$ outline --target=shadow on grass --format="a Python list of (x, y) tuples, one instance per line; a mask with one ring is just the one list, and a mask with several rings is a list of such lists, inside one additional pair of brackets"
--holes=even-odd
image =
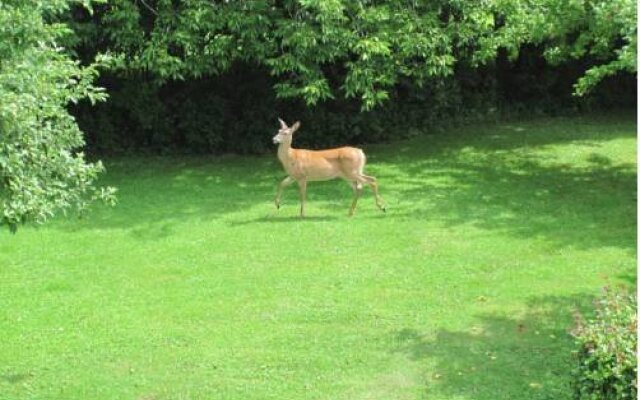
[[(360, 200), (355, 220), (388, 218), (433, 221), (449, 227), (470, 224), (486, 230), (497, 230), (524, 239), (541, 237), (558, 246), (575, 246), (581, 248), (613, 247), (636, 250), (636, 166), (618, 163), (599, 153), (598, 148), (608, 141), (621, 138), (635, 138), (633, 124), (630, 116), (623, 118), (590, 118), (537, 120), (529, 123), (476, 126), (437, 136), (426, 136), (412, 141), (366, 148), (369, 159), (367, 172), (378, 177), (382, 197), (388, 200), (389, 211), (385, 216), (372, 209), (363, 210), (363, 203), (374, 201), (368, 189)], [(115, 208), (98, 207), (83, 222), (57, 224), (64, 229), (127, 229), (138, 239), (156, 239), (172, 235), (178, 223), (215, 220), (230, 214), (237, 214), (229, 224), (237, 227), (254, 223), (299, 222), (295, 217), (253, 217), (242, 213), (257, 205), (271, 205), (283, 173), (275, 156), (251, 157), (132, 158), (105, 162), (109, 171), (104, 183), (119, 188), (119, 205)], [(346, 215), (352, 196), (350, 186), (342, 182), (313, 182), (308, 189), (308, 204), (329, 216), (317, 216), (306, 220), (327, 221), (339, 212)], [(536, 149), (560, 144), (593, 147), (593, 153), (579, 164), (572, 164)], [(285, 207), (299, 207), (297, 189), (293, 185), (284, 192)]]
[(634, 270), (634, 273), (630, 272), (621, 274), (616, 277), (619, 280), (623, 282), (630, 287), (635, 288), (637, 285), (637, 276)]
[(98, 205), (85, 217), (73, 223), (59, 221), (58, 228), (67, 230), (90, 229), (128, 229), (135, 238), (152, 240), (172, 235), (177, 224), (192, 221), (211, 221), (232, 213), (244, 210), (258, 203), (272, 200), (280, 174), (275, 173), (277, 165), (273, 160), (262, 157), (251, 158), (235, 157), (208, 158), (202, 157), (147, 157), (105, 160), (108, 172), (100, 184), (118, 187), (118, 204), (114, 208)]
[(292, 223), (319, 222), (334, 221), (338, 219), (337, 217), (333, 216), (306, 216), (302, 218), (296, 215), (294, 216), (280, 216), (275, 213), (273, 215), (269, 215), (261, 217), (243, 220), (234, 220), (229, 222), (229, 226), (241, 226), (259, 223)]
[[(447, 173), (447, 177), (456, 183), (446, 186), (433, 186), (408, 181), (401, 190), (404, 201), (431, 197), (433, 200), (423, 202), (424, 207), (408, 211), (413, 218), (435, 219), (447, 226), (470, 224), (483, 229), (503, 231), (508, 234), (525, 239), (535, 237), (546, 238), (560, 246), (575, 246), (581, 248), (609, 246), (614, 247), (635, 248), (636, 213), (635, 170), (629, 167), (618, 167), (573, 169), (557, 167), (547, 167), (531, 162), (520, 162), (507, 166), (491, 161), (491, 165), (471, 162), (464, 166), (456, 165), (456, 171)], [(426, 167), (421, 174), (429, 176), (438, 173)]]
[(576, 310), (590, 310), (594, 298), (589, 295), (578, 295), (571, 297), (546, 297), (532, 299), (523, 314), (504, 316), (499, 316), (489, 313), (480, 315), (475, 324), (462, 331), (441, 330), (428, 337), (414, 330), (406, 329), (398, 331), (393, 338), (395, 345), (391, 352), (400, 353), (417, 362), (427, 362), (435, 368), (435, 373), (425, 378), (426, 395), (437, 393), (439, 398), (465, 398), (477, 400), (502, 399), (570, 399), (570, 372), (575, 362), (571, 352), (574, 347), (573, 340), (569, 333), (573, 325), (573, 316)]
[(10, 374), (0, 375), (0, 381), (3, 381), (10, 384), (18, 384), (28, 379), (32, 378), (32, 375), (27, 373), (16, 373), (14, 374)]
[(621, 138), (636, 138), (633, 129), (620, 129), (604, 132), (596, 127), (558, 132), (558, 143), (586, 145), (593, 147), (593, 152), (578, 164), (568, 164), (547, 153), (533, 150), (538, 146), (556, 145), (554, 136), (537, 127), (524, 127), (515, 134), (507, 127), (463, 132), (454, 143), (448, 140), (410, 147), (396, 154), (387, 154), (377, 158), (383, 172), (385, 167), (396, 172), (382, 176), (388, 190), (398, 191), (403, 207), (399, 214), (409, 218), (420, 218), (437, 221), (448, 227), (469, 224), (487, 230), (500, 230), (507, 234), (525, 239), (536, 237), (545, 238), (559, 247), (572, 246), (580, 248), (617, 247), (636, 250), (636, 166), (632, 164), (620, 164), (598, 153), (598, 148), (606, 141)]

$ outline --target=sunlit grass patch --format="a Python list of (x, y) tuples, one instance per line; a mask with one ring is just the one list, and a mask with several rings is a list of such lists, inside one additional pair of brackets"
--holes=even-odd
[(272, 202), (282, 171), (274, 155), (260, 157), (128, 158), (107, 161), (107, 182), (120, 188), (117, 208), (96, 207), (85, 219), (59, 219), (44, 227), (21, 229), (17, 235), (4, 234), (0, 241), (0, 397), (8, 399), (178, 399), (217, 398), (250, 399), (570, 399), (569, 376), (573, 343), (568, 333), (574, 308), (586, 309), (603, 284), (635, 285), (636, 223), (636, 130), (634, 116), (622, 115), (479, 125), (390, 145), (367, 146), (368, 171), (377, 177), (389, 210), (384, 214), (377, 210), (369, 191), (360, 200), (355, 218), (346, 217), (351, 198), (350, 186), (340, 181), (309, 184), (306, 220), (298, 219), (298, 196), (294, 185), (286, 190), (281, 211)]

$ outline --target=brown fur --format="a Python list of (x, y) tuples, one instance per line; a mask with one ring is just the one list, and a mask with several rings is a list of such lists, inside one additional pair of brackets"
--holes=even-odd
[(345, 147), (316, 151), (301, 149), (295, 149), (291, 147), (293, 133), (299, 128), (300, 123), (296, 122), (292, 127), (288, 127), (281, 119), (281, 128), (274, 138), (274, 142), (279, 143), (278, 157), (288, 175), (279, 185), (275, 201), (277, 207), (280, 207), (280, 198), (285, 187), (294, 181), (298, 183), (300, 189), (301, 207), (300, 215), (304, 217), (304, 206), (306, 194), (306, 184), (310, 181), (319, 181), (340, 178), (344, 179), (351, 183), (354, 191), (354, 197), (348, 215), (353, 215), (359, 197), (362, 191), (362, 185), (366, 184), (370, 186), (374, 193), (376, 204), (381, 210), (385, 211), (384, 202), (378, 193), (376, 179), (363, 173), (367, 157), (361, 149), (352, 147)]

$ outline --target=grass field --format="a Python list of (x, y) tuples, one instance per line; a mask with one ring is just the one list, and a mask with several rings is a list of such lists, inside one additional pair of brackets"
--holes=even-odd
[(114, 208), (98, 206), (85, 219), (61, 218), (40, 228), (25, 227), (16, 235), (0, 232), (0, 399), (139, 399), (448, 399), (490, 400), (511, 399), (571, 399), (569, 384), (573, 344), (569, 331), (575, 309), (586, 310), (604, 285), (636, 286), (636, 136), (635, 114), (565, 118), (473, 126), (393, 144), (366, 147), (369, 174), (377, 176), (389, 212), (379, 213), (368, 190), (360, 201), (355, 218), (347, 218), (352, 189), (342, 181), (309, 184), (306, 220), (298, 220), (298, 194), (294, 185), (285, 191), (283, 208), (277, 212), (272, 202), (277, 182), (284, 176), (274, 154), (262, 157), (136, 158), (104, 160), (109, 172), (102, 182), (119, 187), (119, 205)]

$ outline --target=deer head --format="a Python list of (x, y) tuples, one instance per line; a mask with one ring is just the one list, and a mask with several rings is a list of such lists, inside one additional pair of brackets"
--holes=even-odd
[(291, 127), (288, 127), (286, 123), (282, 119), (278, 118), (281, 126), (277, 134), (273, 138), (273, 143), (277, 144), (285, 142), (290, 142), (292, 140), (292, 136), (295, 131), (299, 129), (300, 125), (301, 125), (299, 121), (295, 122)]

